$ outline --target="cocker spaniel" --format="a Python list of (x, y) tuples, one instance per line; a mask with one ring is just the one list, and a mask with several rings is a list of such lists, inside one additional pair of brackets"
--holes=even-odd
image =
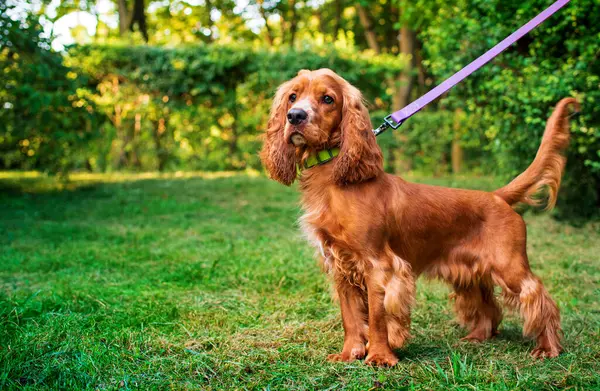
[(399, 361), (393, 350), (403, 346), (409, 336), (410, 316), (415, 294), (415, 280), (420, 275), (442, 279), (452, 286), (458, 320), (469, 330), (466, 340), (483, 341), (497, 334), (503, 313), (494, 296), (494, 285), (500, 285), (505, 304), (519, 310), (524, 320), (523, 334), (538, 340), (532, 353), (533, 357), (556, 357), (561, 351), (560, 312), (539, 278), (531, 272), (526, 252), (526, 227), (522, 217), (511, 208), (518, 203), (536, 203), (532, 196), (542, 187), (548, 188), (548, 207), (555, 204), (565, 160), (561, 153), (568, 145), (568, 105), (578, 105), (574, 98), (561, 99), (548, 121), (540, 148), (532, 164), (509, 184), (493, 192), (455, 189), (411, 183), (384, 172), (381, 151), (376, 142), (369, 116), (359, 91), (331, 70), (321, 69), (315, 71), (301, 70), (296, 77), (280, 86), (274, 98), (261, 158), (271, 178), (288, 186), (298, 178), (302, 194), (301, 203), (304, 214), (300, 219), (301, 227), (312, 244), (318, 249), (324, 270), (332, 277), (341, 308), (345, 336), (341, 353), (328, 356), (331, 361), (351, 361), (365, 357), (368, 364), (392, 366)]

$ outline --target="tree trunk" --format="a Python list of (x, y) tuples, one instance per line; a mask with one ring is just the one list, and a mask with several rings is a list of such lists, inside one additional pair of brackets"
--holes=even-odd
[(208, 38), (211, 43), (214, 40), (213, 35), (213, 31), (212, 31), (214, 24), (212, 20), (211, 14), (212, 8), (213, 10), (212, 0), (205, 0), (205, 7), (207, 15), (207, 27), (210, 31), (210, 34)]
[[(127, 163), (126, 153), (125, 151), (127, 143), (127, 137), (122, 127), (122, 107), (118, 102), (114, 107), (114, 116), (112, 117), (112, 121), (114, 126), (117, 140), (116, 146), (118, 150), (116, 154), (116, 158), (113, 164), (114, 167), (119, 168), (124, 167)], [(119, 92), (119, 81), (117, 76), (113, 76), (112, 83), (112, 93), (116, 96)]]
[(366, 9), (364, 9), (361, 4), (357, 2), (356, 7), (361, 24), (365, 31), (365, 36), (370, 49), (372, 49), (375, 53), (380, 54), (380, 49), (379, 45), (377, 41), (376, 33), (374, 32), (372, 24), (371, 19)]
[(341, 25), (343, 10), (344, 9), (343, 0), (335, 0), (335, 21), (333, 35), (334, 41), (336, 41), (338, 36), (339, 30), (341, 29)]
[(238, 151), (238, 138), (237, 125), (235, 122), (232, 124), (231, 131), (231, 136), (229, 144), (229, 150), (230, 156), (234, 161), (233, 157), (234, 158)]
[[(393, 98), (393, 110), (396, 111), (402, 109), (410, 103), (410, 99), (414, 77), (413, 73), (415, 58), (415, 33), (405, 26), (402, 26), (400, 32), (399, 39), (400, 57), (409, 59), (404, 69), (400, 74), (396, 83), (396, 91)], [(394, 151), (390, 151), (390, 155), (397, 154), (392, 160), (396, 162), (394, 170), (402, 172), (410, 170), (412, 163), (402, 150), (402, 145), (406, 143), (406, 137), (401, 132), (394, 137), (397, 137), (401, 145), (399, 149)]]
[(146, 22), (145, 7), (145, 0), (134, 0), (134, 7), (130, 25), (129, 26), (130, 31), (134, 32), (134, 25), (137, 24), (139, 29), (144, 39), (147, 43), (149, 38), (148, 35)]
[(166, 125), (167, 121), (164, 117), (160, 117), (158, 121), (153, 121), (154, 127), (153, 139), (155, 146), (155, 151), (157, 159), (157, 168), (159, 172), (164, 171), (168, 158), (168, 153), (164, 147), (162, 141), (166, 133)]
[(269, 46), (273, 46), (274, 40), (273, 33), (268, 22), (268, 16), (265, 11), (263, 7), (263, 5), (264, 1), (260, 0), (261, 1), (257, 1), (258, 6), (261, 16), (264, 20), (265, 22), (266, 36), (267, 42)]
[(134, 127), (132, 139), (132, 149), (131, 147), (132, 161), (133, 165), (138, 169), (141, 170), (142, 167), (138, 152), (138, 144), (137, 139), (138, 141), (141, 131), (141, 118), (142, 118), (140, 113), (136, 113), (134, 117)]
[(234, 159), (238, 152), (238, 127), (237, 93), (237, 85), (232, 85), (229, 90), (229, 96), (228, 101), (230, 102), (230, 106), (229, 111), (233, 118), (233, 122), (231, 126), (231, 136), (229, 142), (229, 152), (232, 165), (233, 166)]
[[(387, 10), (384, 12), (387, 12), (386, 18), (388, 23), (393, 27), (398, 21), (399, 12), (396, 6), (396, 2), (392, 1), (387, 1)], [(398, 32), (393, 28), (387, 28), (385, 37), (386, 47), (393, 48), (398, 44)]]
[(426, 88), (425, 84), (426, 76), (426, 72), (424, 66), (423, 67), (422, 46), (421, 41), (415, 37), (415, 43), (416, 47), (415, 52), (415, 62), (417, 67), (418, 95), (426, 94)]
[(458, 139), (453, 139), (451, 149), (452, 171), (453, 174), (458, 174), (461, 172), (463, 157), (463, 153), (461, 145)]
[(404, 107), (409, 104), (412, 89), (414, 81), (414, 76), (413, 72), (415, 65), (415, 39), (414, 32), (405, 26), (403, 26), (400, 31), (399, 42), (401, 57), (409, 59), (403, 71), (398, 78), (398, 87), (396, 97), (396, 110), (402, 109)]
[(126, 0), (118, 0), (118, 4), (119, 26), (119, 36), (125, 35), (129, 28), (131, 21), (131, 14), (128, 10)]
[(461, 119), (463, 114), (462, 110), (458, 109), (455, 112), (455, 119), (453, 129), (454, 133), (453, 138), (451, 149), (451, 154), (452, 170), (453, 174), (458, 174), (461, 172), (463, 160), (463, 152), (462, 147), (460, 141), (460, 133)]
[(294, 0), (289, 0), (289, 4), (291, 13), (290, 22), (290, 47), (293, 48), (295, 40), (295, 38), (297, 30), (297, 18), (296, 1)]

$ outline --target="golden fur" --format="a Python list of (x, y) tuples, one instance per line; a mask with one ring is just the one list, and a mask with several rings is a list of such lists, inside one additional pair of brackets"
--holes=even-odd
[[(538, 340), (532, 355), (536, 357), (555, 357), (561, 352), (559, 311), (539, 279), (530, 270), (526, 252), (526, 230), (524, 220), (511, 207), (519, 202), (534, 203), (532, 195), (544, 186), (549, 188), (549, 208), (555, 204), (565, 160), (561, 153), (569, 142), (567, 107), (577, 102), (571, 98), (561, 100), (549, 120), (538, 154), (529, 168), (508, 185), (492, 193), (415, 184), (384, 172), (381, 152), (372, 133), (370, 120), (359, 91), (329, 69), (315, 71), (301, 71), (297, 77), (283, 84), (276, 93), (261, 158), (271, 177), (288, 186), (296, 179), (296, 166), (317, 150), (340, 147), (340, 155), (330, 162), (304, 171), (299, 179), (304, 213), (300, 224), (310, 242), (318, 249), (325, 269), (332, 277), (341, 308), (345, 337), (341, 353), (328, 356), (332, 360), (349, 361), (366, 357), (366, 363), (378, 365), (395, 365), (398, 359), (392, 349), (401, 347), (409, 336), (410, 314), (415, 292), (415, 279), (422, 274), (447, 281), (454, 289), (455, 307), (459, 320), (469, 331), (465, 339), (481, 341), (495, 336), (503, 314), (494, 296), (494, 285), (501, 286), (506, 304), (519, 310), (525, 320), (524, 334)], [(307, 110), (307, 120), (294, 126), (286, 120), (286, 113), (293, 107)]]

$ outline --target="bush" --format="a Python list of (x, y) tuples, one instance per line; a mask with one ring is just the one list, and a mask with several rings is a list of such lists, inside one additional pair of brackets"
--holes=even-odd
[(36, 16), (30, 14), (25, 21), (14, 21), (6, 14), (10, 7), (0, 2), (0, 67), (3, 71), (0, 93), (0, 162), (7, 168), (43, 169), (47, 171), (64, 173), (73, 167), (85, 164), (85, 153), (81, 153), (89, 141), (98, 135), (97, 130), (102, 117), (96, 115), (94, 105), (87, 99), (81, 79), (63, 64), (62, 56), (52, 51), (48, 40), (40, 36), (42, 29)]
[(293, 51), (283, 52), (259, 51), (240, 46), (198, 45), (171, 49), (143, 46), (87, 46), (75, 47), (70, 50), (68, 62), (77, 72), (86, 74), (90, 81), (90, 97), (110, 120), (111, 129), (99, 143), (92, 165), (99, 170), (128, 168), (151, 169), (201, 169), (206, 170), (260, 168), (257, 152), (274, 91), (280, 83), (294, 76), (300, 69), (330, 67), (361, 89), (375, 110), (389, 110), (393, 92), (389, 87), (403, 65), (394, 56), (364, 57), (354, 53)]
[[(583, 106), (581, 116), (571, 124), (572, 140), (568, 155), (567, 172), (558, 205), (558, 215), (588, 217), (597, 212), (600, 205), (600, 68), (598, 45), (600, 34), (600, 10), (592, 0), (584, 0), (568, 5), (486, 66), (459, 85), (451, 92), (445, 102), (450, 108), (464, 108), (469, 118), (469, 131), (466, 137), (478, 140), (484, 137), (496, 167), (495, 171), (508, 179), (523, 171), (532, 160), (539, 146), (545, 123), (555, 104), (563, 97), (576, 96)], [(513, 3), (498, 1), (462, 1), (456, 4), (445, 6), (438, 10), (436, 18), (422, 35), (429, 68), (440, 80), (445, 78), (507, 36), (547, 6), (548, 2), (539, 0), (529, 2)]]

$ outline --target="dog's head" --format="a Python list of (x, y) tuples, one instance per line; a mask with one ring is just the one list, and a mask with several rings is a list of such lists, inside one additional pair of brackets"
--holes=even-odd
[(320, 69), (315, 71), (301, 70), (295, 78), (282, 84), (278, 89), (273, 102), (264, 145), (261, 155), (262, 161), (272, 178), (286, 185), (290, 185), (296, 177), (296, 162), (308, 153), (328, 148), (340, 147), (340, 154), (330, 164), (334, 165), (332, 180), (341, 185), (360, 182), (373, 178), (382, 172), (382, 154), (376, 143), (368, 113), (359, 91), (342, 78), (329, 69)]

